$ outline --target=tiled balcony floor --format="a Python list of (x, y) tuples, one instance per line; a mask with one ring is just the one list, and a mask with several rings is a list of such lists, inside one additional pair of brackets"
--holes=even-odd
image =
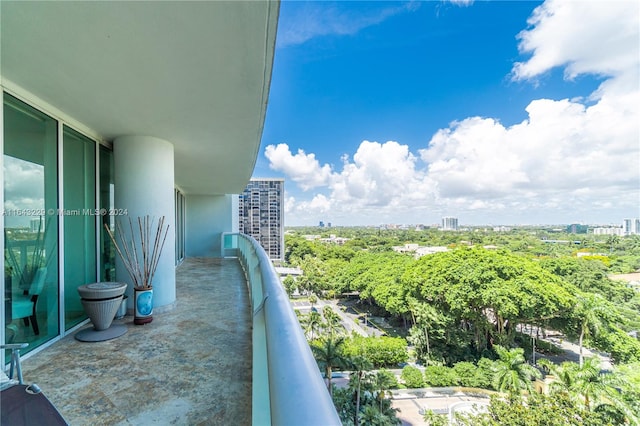
[(143, 326), (132, 325), (132, 317), (127, 316), (121, 321), (129, 326), (127, 334), (111, 341), (92, 343), (78, 342), (71, 334), (39, 353), (23, 361), (24, 382), (36, 382), (71, 425), (138, 425), (161, 424), (216, 425), (247, 425), (251, 423), (251, 335), (249, 299), (245, 279), (239, 264), (235, 259), (214, 259), (192, 258), (187, 260), (176, 270), (177, 307), (168, 313), (154, 314), (153, 322)]

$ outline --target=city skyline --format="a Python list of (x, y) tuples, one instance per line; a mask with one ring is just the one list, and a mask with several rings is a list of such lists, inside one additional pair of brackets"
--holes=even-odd
[[(470, 224), (460, 220), (456, 217), (447, 216), (442, 218), (438, 221), (427, 223), (423, 222), (407, 223), (382, 223), (374, 225), (355, 224), (349, 225), (336, 224), (322, 220), (317, 224), (289, 225), (284, 225), (291, 228), (302, 227), (316, 227), (330, 229), (330, 228), (367, 227), (373, 228), (382, 227), (407, 227), (422, 226), (428, 228), (443, 228), (443, 221), (447, 218), (452, 218), (458, 220), (458, 228), (462, 230), (468, 228), (497, 227), (503, 227), (507, 228), (516, 227), (520, 227), (524, 228), (531, 227), (539, 227), (560, 226), (565, 227), (573, 225), (587, 226), (596, 229), (616, 228), (622, 230), (625, 226), (625, 222), (628, 220), (635, 222), (640, 223), (640, 218), (631, 218), (629, 217), (616, 221), (585, 223), (571, 222), (545, 223), (526, 223), (522, 224), (508, 223), (488, 223)], [(633, 231), (630, 235), (640, 234), (640, 225), (634, 225)]]
[(391, 3), (369, 2), (282, 2), (274, 71), (261, 149), (253, 176), (286, 178), (285, 226), (314, 225), (321, 220), (340, 226), (392, 223), (438, 223), (443, 216), (457, 216), (466, 225), (498, 224), (619, 223), (623, 218), (640, 216), (640, 117), (638, 4), (634, 2), (482, 2), (460, 1)]

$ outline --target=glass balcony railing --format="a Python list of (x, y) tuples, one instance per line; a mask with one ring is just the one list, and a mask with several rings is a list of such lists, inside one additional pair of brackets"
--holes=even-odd
[(292, 307), (270, 260), (261, 246), (253, 238), (243, 234), (224, 234), (222, 240), (222, 256), (237, 256), (244, 268), (250, 290), (253, 321), (253, 375), (252, 408), (253, 424), (264, 424), (264, 419), (270, 419), (270, 425), (341, 425), (340, 421), (324, 382)]

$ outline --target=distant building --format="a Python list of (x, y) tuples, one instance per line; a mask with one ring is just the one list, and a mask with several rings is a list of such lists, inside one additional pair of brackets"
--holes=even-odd
[(325, 225), (323, 221), (319, 221), (319, 227), (323, 228)]
[(588, 226), (587, 225), (579, 224), (572, 224), (567, 226), (566, 231), (567, 233), (578, 234), (586, 234), (588, 230)]
[(275, 267), (276, 272), (278, 273), (281, 278), (289, 276), (291, 276), (295, 278), (299, 276), (303, 275), (303, 270), (298, 267), (293, 268), (289, 267)]
[(349, 240), (348, 238), (338, 237), (334, 234), (330, 234), (329, 238), (319, 238), (318, 240), (325, 243), (331, 243), (339, 245), (342, 245)]
[(252, 236), (258, 241), (272, 260), (284, 261), (284, 178), (267, 178), (265, 179), (252, 179), (239, 198), (239, 232)]
[(593, 234), (596, 235), (611, 235), (624, 236), (624, 229), (621, 227), (598, 227), (593, 229)]
[(414, 258), (419, 258), (426, 255), (443, 252), (449, 251), (448, 247), (440, 246), (434, 246), (428, 247), (424, 246), (420, 246), (414, 243), (410, 243), (403, 246), (395, 246), (391, 248), (396, 252), (401, 253), (414, 253)]
[(446, 231), (447, 230), (457, 231), (458, 229), (458, 218), (454, 217), (443, 217), (442, 221), (442, 225), (441, 229)]
[(624, 236), (640, 234), (640, 219), (635, 218), (637, 219), (624, 219), (622, 224), (623, 234)]

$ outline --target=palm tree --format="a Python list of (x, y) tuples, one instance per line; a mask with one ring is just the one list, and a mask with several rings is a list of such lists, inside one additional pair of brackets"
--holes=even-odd
[(311, 311), (304, 319), (305, 332), (308, 337), (310, 333), (310, 340), (314, 340), (314, 332), (320, 328), (322, 324), (322, 318), (319, 313), (315, 311)]
[(393, 387), (396, 383), (395, 378), (392, 373), (387, 370), (378, 370), (372, 378), (372, 383), (373, 389), (377, 394), (377, 398), (379, 402), (380, 406), (380, 411), (383, 412), (383, 402), (388, 393), (387, 391)]
[(610, 253), (614, 252), (613, 251), (614, 246), (620, 243), (620, 237), (617, 235), (610, 235), (609, 237), (608, 235), (606, 242), (609, 245), (610, 249)]
[(430, 345), (429, 330), (432, 326), (432, 324), (438, 320), (438, 312), (436, 308), (428, 304), (411, 301), (410, 304), (411, 308), (411, 312), (415, 325), (421, 328), (424, 332), (426, 346), (427, 364), (430, 360)]
[(574, 388), (575, 390), (575, 372), (579, 367), (577, 363), (566, 361), (559, 365), (553, 363), (546, 359), (541, 359), (537, 363), (546, 370), (548, 374), (553, 375), (554, 379), (549, 385), (549, 392), (552, 394), (562, 394), (574, 399), (575, 395)]
[(606, 301), (601, 296), (590, 293), (585, 293), (577, 297), (577, 302), (573, 314), (575, 318), (579, 321), (579, 363), (581, 367), (584, 361), (583, 348), (584, 338), (591, 334), (596, 336), (603, 325), (603, 319), (607, 316)]
[(355, 426), (359, 426), (360, 397), (362, 384), (367, 372), (373, 368), (372, 363), (368, 359), (363, 356), (355, 356), (349, 360), (348, 364), (350, 369), (352, 370), (351, 376), (350, 385), (355, 387), (356, 395)]
[(640, 420), (623, 397), (619, 389), (624, 384), (620, 376), (601, 371), (599, 358), (595, 357), (585, 358), (581, 366), (573, 362), (564, 362), (558, 366), (546, 360), (541, 360), (540, 364), (550, 371), (556, 378), (549, 386), (550, 394), (560, 393), (567, 396), (573, 400), (583, 402), (586, 410), (592, 411), (599, 406), (606, 405), (611, 405), (627, 417), (631, 424), (638, 425)]
[(623, 398), (619, 388), (623, 381), (618, 376), (608, 372), (603, 372), (600, 368), (600, 359), (596, 357), (585, 358), (583, 365), (575, 370), (575, 381), (574, 388), (576, 392), (584, 398), (584, 402), (586, 410), (591, 410), (603, 404), (612, 405), (625, 415), (635, 425), (639, 424), (639, 419)]
[(324, 372), (327, 379), (327, 385), (330, 395), (332, 395), (332, 388), (331, 384), (333, 368), (345, 368), (347, 359), (342, 352), (342, 347), (345, 341), (343, 337), (330, 336), (322, 339), (317, 344), (313, 344), (311, 347), (314, 356), (320, 367)]
[(325, 323), (328, 330), (331, 335), (341, 332), (343, 329), (341, 323), (341, 319), (339, 315), (332, 310), (331, 306), (324, 306), (323, 311), (323, 315), (325, 319)]
[(398, 424), (386, 415), (378, 410), (374, 405), (368, 405), (364, 407), (362, 414), (362, 423), (368, 426), (392, 426)]
[(494, 362), (494, 386), (498, 391), (507, 392), (513, 396), (520, 395), (523, 390), (533, 391), (532, 379), (541, 376), (541, 373), (534, 367), (526, 363), (523, 348), (507, 349), (499, 345), (493, 347), (500, 358)]
[(311, 306), (312, 312), (315, 304), (318, 300), (318, 297), (314, 294), (312, 293), (309, 297), (309, 302)]

